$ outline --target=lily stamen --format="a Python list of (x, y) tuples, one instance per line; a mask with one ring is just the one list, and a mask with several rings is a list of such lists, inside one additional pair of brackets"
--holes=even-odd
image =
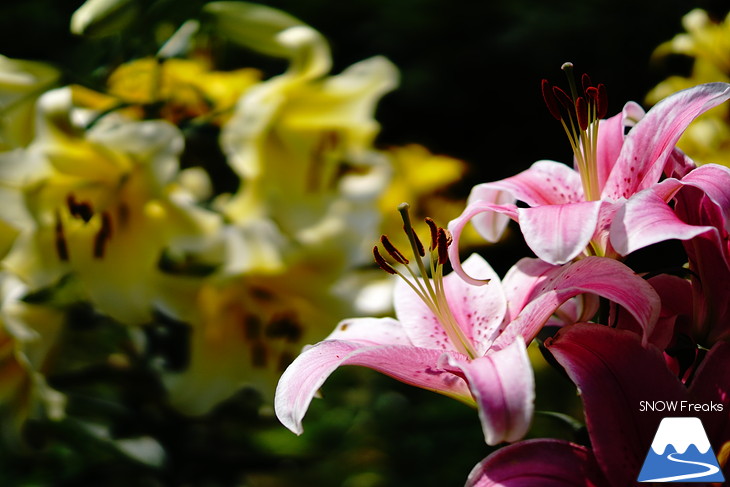
[(434, 314), (438, 321), (457, 350), (471, 359), (477, 358), (477, 353), (470, 341), (465, 335), (449, 307), (446, 297), (443, 279), (443, 267), (448, 261), (448, 248), (452, 240), (450, 232), (443, 228), (438, 227), (432, 219), (426, 218), (426, 222), (429, 227), (431, 235), (429, 250), (429, 271), (423, 261), (427, 253), (411, 224), (408, 203), (402, 203), (398, 208), (404, 223), (404, 231), (408, 237), (417, 271), (412, 268), (409, 260), (395, 247), (387, 236), (383, 235), (380, 240), (386, 252), (399, 264), (405, 266), (411, 277), (410, 279), (385, 260), (377, 245), (373, 249), (374, 259), (380, 268), (391, 274), (397, 275), (405, 281)]
[(607, 98), (605, 86), (601, 84), (593, 86), (589, 76), (584, 74), (581, 79), (583, 94), (579, 93), (573, 74), (573, 64), (565, 63), (561, 68), (566, 74), (570, 88), (570, 95), (558, 87), (551, 86), (547, 79), (542, 80), (542, 94), (549, 111), (556, 120), (560, 121), (567, 135), (573, 151), (580, 174), (586, 200), (591, 201), (600, 199), (600, 190), (597, 171), (597, 146), (599, 121), (607, 114)]

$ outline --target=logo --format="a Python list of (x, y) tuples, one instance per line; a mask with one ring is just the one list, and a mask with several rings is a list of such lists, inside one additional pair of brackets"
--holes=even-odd
[(715, 455), (700, 419), (695, 417), (665, 417), (660, 423), (638, 478), (638, 482), (724, 482), (724, 477), (720, 469)]

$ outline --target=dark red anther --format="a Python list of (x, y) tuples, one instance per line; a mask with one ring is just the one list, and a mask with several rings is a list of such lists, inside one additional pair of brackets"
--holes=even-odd
[(374, 259), (377, 265), (382, 269), (390, 274), (397, 275), (397, 271), (389, 264), (385, 260), (380, 253), (377, 245), (373, 247), (373, 251)]
[(438, 261), (439, 265), (444, 265), (448, 260), (448, 248), (451, 243), (453, 239), (450, 232), (442, 228), (439, 227), (437, 237)]
[(446, 241), (447, 247), (451, 245), (453, 241), (453, 237), (451, 232), (447, 229), (443, 229), (444, 232), (446, 236)]
[(587, 130), (589, 124), (588, 115), (588, 107), (584, 97), (578, 97), (575, 103), (576, 111), (577, 118), (579, 127), (583, 131)]
[(561, 103), (568, 112), (570, 114), (574, 113), (575, 109), (574, 102), (567, 93), (558, 87), (553, 87), (553, 92), (558, 101)]
[(599, 84), (597, 87), (598, 94), (596, 99), (597, 113), (597, 118), (602, 119), (606, 116), (608, 108), (607, 90), (604, 84)]
[(551, 115), (558, 121), (562, 119), (558, 103), (552, 88), (549, 83), (547, 79), (543, 79), (541, 85), (542, 92), (544, 100), (546, 104)]
[(392, 243), (386, 235), (382, 235), (380, 240), (383, 246), (390, 256), (397, 262), (404, 265), (408, 265), (409, 261)]
[(584, 92), (587, 93), (588, 89), (592, 87), (593, 86), (590, 78), (588, 74), (584, 73), (581, 78), (581, 81)]
[(434, 220), (429, 217), (425, 217), (425, 221), (429, 227), (431, 239), (431, 242), (429, 248), (431, 251), (436, 249), (438, 243), (437, 238), (438, 232), (438, 228)]

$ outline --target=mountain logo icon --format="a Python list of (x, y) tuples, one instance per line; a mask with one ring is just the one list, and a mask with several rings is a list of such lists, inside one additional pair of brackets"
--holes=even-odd
[(717, 461), (716, 457), (700, 419), (695, 417), (668, 417), (662, 419), (638, 477), (637, 482), (724, 482), (724, 478)]

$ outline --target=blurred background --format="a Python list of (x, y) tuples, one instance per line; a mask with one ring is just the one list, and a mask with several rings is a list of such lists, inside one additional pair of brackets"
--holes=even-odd
[[(284, 0), (258, 2), (284, 10), (314, 27), (331, 43), (335, 73), (360, 60), (375, 55), (384, 55), (400, 69), (400, 86), (380, 101), (375, 117), (383, 127), (376, 143), (381, 147), (417, 143), (468, 163), (468, 173), (451, 191), (464, 196), (475, 183), (508, 177), (539, 159), (570, 160), (571, 152), (562, 130), (545, 109), (539, 89), (542, 77), (564, 86), (561, 64), (566, 61), (608, 87), (609, 114), (617, 113), (628, 99), (641, 102), (652, 87), (670, 74), (689, 72), (692, 63), (680, 56), (649, 62), (655, 47), (682, 31), (681, 17), (697, 6), (721, 20), (729, 10), (725, 1), (638, 0), (550, 1), (391, 0), (307, 1)], [(126, 455), (66, 422), (53, 426), (28, 424), (29, 446), (3, 446), (0, 450), (0, 485), (7, 486), (295, 486), (352, 487), (461, 485), (472, 467), (490, 452), (483, 440), (477, 414), (469, 408), (444, 397), (411, 388), (367, 370), (348, 368), (336, 372), (323, 390), (326, 400), (315, 400), (305, 420), (305, 434), (299, 438), (283, 428), (252, 391), (242, 391), (204, 416), (190, 419), (159, 403), (163, 391), (150, 375), (119, 375), (120, 393), (132, 407), (130, 415), (107, 412), (116, 433), (142, 431), (165, 449), (164, 462), (148, 461), (160, 452)], [(198, 11), (204, 2), (156, 0), (128, 33), (136, 40), (93, 42), (69, 34), (69, 17), (84, 2), (65, 0), (7, 0), (0, 7), (0, 54), (13, 58), (43, 61), (62, 67), (65, 82), (92, 84), (105, 75), (98, 68), (115, 62), (109, 56), (132, 58), (145, 51), (146, 24), (158, 16), (181, 21)], [(546, 366), (539, 370), (538, 410), (567, 409), (580, 415), (573, 385)], [(483, 250), (496, 271), (502, 275), (526, 250), (516, 238)], [(267, 77), (280, 73), (285, 64), (235, 49), (224, 54), (222, 69), (255, 63)], [(569, 421), (538, 415), (531, 436), (549, 435), (571, 438), (581, 434)], [(72, 385), (50, 381), (55, 388), (79, 387), (77, 377)]]
[[(627, 100), (642, 101), (649, 89), (668, 74), (690, 69), (689, 63), (677, 58), (653, 66), (649, 61), (653, 49), (682, 31), (681, 17), (694, 8), (702, 8), (722, 20), (728, 8), (725, 1), (598, 0), (586, 2), (567, 0), (546, 3), (536, 0), (478, 2), (462, 0), (447, 3), (439, 0), (355, 0), (350, 2), (281, 0), (259, 2), (281, 9), (310, 24), (328, 39), (333, 50), (334, 72), (372, 55), (384, 55), (394, 62), (401, 72), (401, 86), (381, 100), (376, 118), (382, 123), (381, 144), (422, 143), (432, 150), (468, 161), (473, 167), (472, 181), (497, 180), (541, 158), (564, 160), (571, 155), (560, 130), (544, 107), (538, 85), (543, 77), (563, 86), (565, 79), (559, 67), (568, 60), (574, 63), (577, 73), (588, 72), (595, 83), (602, 82), (608, 86), (610, 113), (618, 112)], [(110, 62), (108, 44), (93, 45), (68, 33), (70, 14), (84, 2), (65, 0), (3, 1), (0, 23), (0, 47), (5, 56), (49, 61), (68, 67), (67, 76), (80, 79), (90, 76), (99, 65)], [(197, 12), (204, 2), (159, 0), (150, 15), (182, 20)], [(282, 65), (272, 63), (270, 75), (279, 73)], [(241, 59), (229, 59), (232, 65), (240, 65)]]

